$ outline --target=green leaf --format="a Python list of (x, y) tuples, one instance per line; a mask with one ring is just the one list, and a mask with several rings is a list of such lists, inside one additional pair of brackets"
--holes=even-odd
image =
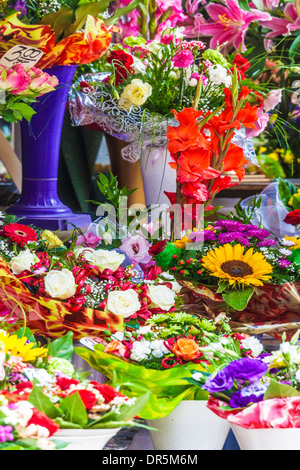
[(42, 392), (35, 384), (28, 398), (28, 401), (36, 408), (46, 414), (49, 418), (53, 419), (57, 418), (60, 414), (60, 412), (59, 408), (52, 403), (49, 397), (42, 393)]
[(64, 30), (72, 24), (73, 18), (73, 12), (72, 8), (64, 4), (58, 11), (44, 15), (41, 21), (42, 24), (49, 25), (55, 31), (55, 35), (56, 43), (63, 36)]
[(249, 0), (238, 0), (238, 3), (241, 9), (248, 11), (251, 11), (249, 5)]
[(290, 46), (289, 49), (289, 56), (293, 61), (295, 56), (299, 48), (300, 44), (300, 34), (298, 34), (298, 35), (294, 40)]
[(257, 155), (257, 159), (262, 170), (265, 174), (265, 175), (271, 179), (274, 179), (279, 177), (284, 178), (286, 176), (282, 166), (279, 162), (268, 156), (269, 155), (259, 154), (261, 155)]
[(272, 379), (271, 379), (268, 387), (266, 391), (264, 396), (264, 400), (275, 398), (281, 398), (288, 397), (299, 396), (300, 394), (295, 388), (289, 385), (279, 383)]
[(292, 195), (296, 194), (298, 190), (298, 189), (294, 184), (287, 180), (280, 178), (278, 178), (278, 187), (279, 195), (284, 205), (290, 210), (291, 208), (288, 203)]
[(73, 350), (73, 334), (70, 330), (66, 335), (50, 343), (48, 347), (49, 351), (49, 354), (53, 356), (71, 361), (72, 360)]
[(228, 284), (227, 282), (219, 281), (218, 285), (218, 289), (217, 289), (216, 293), (221, 293), (225, 291), (226, 289), (227, 287), (228, 289)]
[(234, 290), (222, 294), (223, 299), (226, 303), (227, 304), (235, 310), (240, 311), (244, 310), (246, 307), (254, 291), (253, 287), (245, 287), (244, 289)]
[(64, 421), (68, 421), (72, 423), (80, 425), (81, 428), (86, 428), (88, 421), (87, 412), (78, 392), (75, 393), (67, 397), (60, 400), (60, 407), (63, 412), (63, 417)]
[(21, 338), (25, 336), (28, 340), (29, 341), (35, 344), (36, 344), (36, 340), (33, 334), (29, 328), (25, 327), (21, 327), (20, 329), (16, 331), (16, 334), (18, 338)]
[(83, 28), (86, 22), (88, 14), (89, 15), (96, 17), (102, 12), (106, 11), (108, 7), (112, 0), (98, 0), (100, 1), (89, 3), (83, 4), (78, 7), (75, 12), (75, 22), (69, 26), (64, 30), (64, 37), (71, 35)]
[(293, 209), (300, 209), (300, 196), (295, 194), (293, 197)]
[(29, 122), (34, 114), (36, 114), (36, 112), (30, 106), (25, 103), (14, 103), (13, 108), (13, 110), (18, 112)]

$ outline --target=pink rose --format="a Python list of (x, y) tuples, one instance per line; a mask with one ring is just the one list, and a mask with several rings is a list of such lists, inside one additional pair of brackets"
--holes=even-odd
[(54, 90), (55, 86), (59, 85), (58, 84), (58, 80), (55, 76), (51, 76), (43, 71), (36, 68), (34, 68), (34, 73), (31, 77), (30, 88), (31, 91), (38, 94), (44, 94)]
[(0, 81), (0, 85), (2, 89), (8, 91), (12, 94), (20, 94), (26, 90), (27, 90), (30, 82), (30, 78), (24, 69), (24, 66), (21, 64), (17, 64), (12, 67), (6, 71), (6, 75), (5, 79), (1, 78)]

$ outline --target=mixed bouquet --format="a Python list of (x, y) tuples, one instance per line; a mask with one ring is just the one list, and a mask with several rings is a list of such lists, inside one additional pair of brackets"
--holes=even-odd
[(1, 274), (2, 281), (1, 285), (3, 312), (8, 311), (13, 315), (22, 318), (25, 311), (31, 328), (53, 337), (70, 328), (78, 338), (85, 334), (100, 334), (106, 329), (113, 331), (123, 330), (123, 322), (142, 324), (154, 313), (167, 313), (174, 310), (179, 294), (178, 284), (172, 281), (172, 276), (160, 276), (161, 270), (152, 269), (146, 277), (139, 265), (134, 263), (122, 250), (112, 249), (100, 243), (100, 238), (89, 235), (74, 236), (66, 246), (54, 233), (47, 230), (43, 231), (15, 222), (9, 222), (10, 218), (3, 221), (0, 234)]
[(104, 58), (100, 73), (83, 75), (73, 85), (69, 98), (70, 112), (74, 125), (93, 125), (122, 140), (134, 142), (123, 150), (123, 158), (135, 161), (140, 157), (141, 148), (154, 145), (165, 148), (168, 124), (179, 126), (172, 112), (178, 113), (184, 109), (202, 110), (202, 115), (203, 124), (211, 117), (220, 114), (229, 104), (229, 97), (225, 96), (224, 89), (235, 90), (236, 98), (241, 91), (244, 100), (247, 101), (243, 86), (251, 85), (251, 101), (257, 112), (252, 111), (251, 120), (252, 135), (263, 130), (266, 115), (263, 111), (263, 97), (259, 90), (266, 96), (269, 91), (266, 86), (255, 85), (246, 75), (250, 64), (240, 53), (224, 57), (218, 49), (206, 49), (201, 41), (186, 41), (181, 28), (170, 28), (163, 30), (160, 38), (148, 41), (141, 37), (128, 37), (124, 39), (124, 45), (112, 44)]
[(245, 356), (255, 356), (259, 348), (257, 340), (246, 335), (235, 334), (230, 330), (226, 317), (221, 315), (216, 321), (206, 320), (200, 320), (197, 316), (179, 311), (167, 315), (153, 315), (140, 329), (125, 328), (124, 332), (106, 336), (105, 343), (97, 344), (97, 338), (93, 345), (93, 338), (89, 338), (89, 344), (83, 338), (82, 343), (88, 346), (88, 348), (76, 347), (75, 351), (96, 370), (104, 374), (112, 384), (118, 385), (121, 391), (129, 396), (133, 394), (143, 395), (147, 389), (150, 393), (148, 403), (142, 411), (140, 417), (147, 419), (154, 419), (166, 416), (183, 400), (207, 400), (207, 393), (196, 388), (183, 380), (188, 371), (194, 370), (198, 374), (206, 371), (208, 362), (206, 356), (209, 349), (219, 362), (219, 351), (226, 349), (229, 361)]
[(30, 104), (35, 102), (38, 97), (54, 90), (58, 85), (58, 80), (54, 75), (50, 75), (35, 67), (27, 68), (22, 64), (19, 63), (9, 68), (0, 65), (1, 76), (0, 85), (0, 116), (7, 122), (15, 122), (24, 118), (29, 122), (35, 111), (31, 108)]
[(227, 420), (231, 423), (248, 429), (263, 428), (299, 428), (299, 329), (288, 343), (283, 336), (279, 349), (270, 353), (263, 353), (255, 358), (242, 358), (224, 365), (212, 374), (198, 374), (186, 380), (195, 384), (198, 380), (199, 387), (209, 391), (208, 407), (219, 416)]
[[(130, 399), (108, 385), (99, 383), (88, 378), (89, 373), (76, 370), (71, 362), (73, 353), (73, 336), (71, 332), (64, 336), (42, 347), (38, 345), (31, 331), (23, 327), (12, 334), (6, 330), (1, 330), (0, 334), (1, 354), (1, 376), (0, 385), (1, 417), (7, 425), (2, 432), (4, 447), (15, 445), (32, 447), (35, 443), (37, 447), (46, 448), (47, 440), (43, 439), (50, 436), (59, 437), (59, 429), (82, 429), (119, 428), (123, 426), (143, 426), (143, 424), (133, 420), (148, 401), (147, 393), (139, 398)], [(17, 417), (16, 428), (12, 430), (10, 426)], [(47, 447), (52, 447), (50, 442)]]
[(185, 288), (182, 292), (187, 308), (198, 307), (202, 314), (212, 316), (221, 312), (227, 312), (233, 321), (249, 324), (268, 323), (281, 323), (298, 320), (299, 304), (299, 237), (286, 236), (278, 240), (267, 230), (251, 224), (241, 209), (238, 217), (230, 214), (225, 218), (219, 216), (219, 221), (206, 223), (205, 229), (192, 231), (183, 238), (180, 245), (175, 241), (164, 240), (153, 244), (150, 249), (158, 266), (171, 272), (179, 283)]
[(42, 69), (49, 68), (55, 65), (75, 65), (89, 63), (99, 58), (107, 49), (111, 40), (113, 26), (106, 26), (103, 19), (97, 16), (106, 11), (110, 3), (108, 0), (93, 2), (77, 1), (70, 4), (62, 1), (51, 3), (32, 0), (27, 2), (14, 0), (11, 2), (5, 1), (1, 3), (1, 18), (0, 25), (2, 33), (0, 42), (1, 46), (1, 57), (10, 49), (16, 45), (27, 46), (32, 50), (39, 49), (43, 54), (36, 65)]
[[(210, 48), (220, 46), (222, 51), (228, 52), (241, 50), (251, 64), (249, 72), (253, 78), (261, 82), (267, 82), (276, 86), (278, 94), (282, 95), (281, 103), (274, 110), (270, 111), (270, 118), (267, 126), (267, 130), (257, 144), (264, 146), (266, 153), (277, 159), (274, 164), (265, 154), (260, 158), (263, 162), (261, 168), (268, 176), (275, 172), (275, 176), (298, 177), (299, 173), (299, 162), (297, 158), (297, 149), (299, 145), (299, 36), (300, 28), (298, 0), (266, 0), (250, 2), (248, 0), (241, 2), (237, 0), (218, 0), (214, 2), (201, 2), (192, 0), (185, 2), (184, 12), (188, 19), (184, 21), (186, 37), (192, 38), (208, 38)], [(274, 148), (280, 147), (280, 152), (275, 156)]]

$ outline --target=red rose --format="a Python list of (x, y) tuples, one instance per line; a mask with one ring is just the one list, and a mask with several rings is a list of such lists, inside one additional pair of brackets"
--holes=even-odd
[(124, 397), (124, 395), (116, 390), (111, 386), (103, 384), (101, 384), (95, 381), (91, 381), (90, 383), (94, 386), (94, 388), (98, 390), (104, 398), (106, 403), (110, 402), (111, 401), (116, 397)]
[(115, 82), (114, 85), (121, 83), (127, 78), (128, 74), (132, 74), (135, 72), (131, 66), (133, 63), (133, 57), (129, 54), (124, 51), (120, 50), (111, 51), (111, 52), (107, 59), (107, 62), (112, 64), (114, 67)]
[(79, 385), (80, 381), (75, 379), (71, 379), (64, 377), (59, 377), (58, 379), (57, 377), (56, 383), (61, 389), (62, 390), (66, 390), (73, 384), (77, 385), (78, 383)]
[[(78, 390), (78, 392), (82, 401), (84, 405), (87, 410), (93, 408), (97, 400), (95, 394), (92, 392), (91, 391), (82, 389), (83, 390)], [(73, 392), (76, 393), (76, 392), (77, 391)]]
[(300, 224), (300, 209), (295, 209), (287, 214), (284, 220), (285, 223), (290, 224), (294, 226), (296, 226)]
[(59, 428), (59, 427), (56, 422), (46, 416), (44, 413), (37, 409), (33, 408), (33, 414), (29, 421), (28, 420), (27, 427), (31, 424), (35, 424), (43, 427), (48, 429), (49, 433), (50, 436), (54, 434)]
[(16, 388), (18, 392), (18, 393), (25, 390), (26, 389), (30, 389), (28, 388), (32, 389), (33, 387), (33, 386), (32, 382), (28, 381), (27, 381), (20, 383), (16, 384)]

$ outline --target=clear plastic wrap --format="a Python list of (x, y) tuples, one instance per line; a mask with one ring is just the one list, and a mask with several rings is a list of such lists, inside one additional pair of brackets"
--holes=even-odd
[[(262, 224), (262, 226), (271, 232), (277, 237), (282, 238), (287, 235), (290, 236), (300, 235), (299, 230), (295, 227), (284, 222), (284, 219), (288, 212), (280, 197), (278, 187), (278, 181), (270, 184), (260, 193), (259, 197), (261, 197), (261, 206), (255, 210), (253, 217), (250, 221), (254, 224)], [(254, 196), (251, 196), (241, 201), (241, 206), (247, 211), (253, 200)]]
[[(139, 160), (147, 148), (151, 147), (164, 148), (167, 144), (166, 132), (169, 125), (176, 126), (180, 125), (175, 118), (169, 118), (156, 114), (150, 112), (138, 106), (133, 106), (128, 110), (118, 105), (118, 99), (112, 96), (105, 87), (105, 80), (110, 75), (102, 71), (101, 73), (87, 74), (83, 75), (72, 85), (69, 95), (69, 109), (73, 126), (88, 126), (93, 125), (102, 131), (123, 141), (128, 142), (128, 145), (122, 151), (122, 158), (133, 163)], [(232, 142), (242, 148), (243, 148), (246, 159), (255, 165), (259, 165), (256, 156), (252, 140), (253, 139), (245, 137), (245, 129), (241, 128), (235, 135)]]

